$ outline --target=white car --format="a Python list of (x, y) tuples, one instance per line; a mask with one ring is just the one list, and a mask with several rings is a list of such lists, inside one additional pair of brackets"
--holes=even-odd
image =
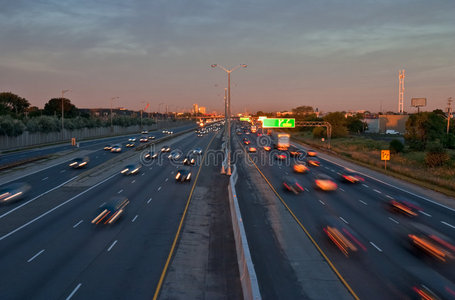
[(136, 140), (136, 138), (129, 138), (128, 141), (131, 142), (135, 142)]

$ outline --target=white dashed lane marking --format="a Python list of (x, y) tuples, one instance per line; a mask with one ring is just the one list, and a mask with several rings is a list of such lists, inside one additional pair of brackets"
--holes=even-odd
[(365, 184), (361, 184), (365, 187), (368, 188), (369, 186)]
[(160, 187), (162, 186), (158, 187), (157, 191), (160, 191), (162, 187)]
[(152, 200), (152, 198), (150, 198), (147, 202), (148, 205)]
[(382, 192), (376, 189), (373, 189), (373, 191), (375, 191), (377, 193), (382, 193)]
[(390, 217), (389, 216), (389, 220), (393, 221), (394, 223), (398, 224), (400, 223), (396, 220)]
[(48, 179), (48, 177), (46, 177), (41, 180), (44, 181)]
[(65, 299), (68, 300), (70, 300), (81, 286), (83, 284), (79, 283), (69, 296)]
[(115, 245), (115, 244), (119, 241), (115, 240), (108, 249), (107, 251), (110, 252), (108, 251), (112, 251), (111, 250)]
[(441, 221), (441, 223), (445, 225), (455, 229), (455, 226), (444, 221)]
[(40, 251), (32, 257), (27, 261), (29, 263), (35, 259), (37, 257), (42, 254), (45, 250), (46, 249), (43, 249)]
[(323, 205), (325, 205), (325, 203), (321, 200), (318, 201)]
[(339, 217), (344, 223), (349, 224), (343, 217)]
[(80, 225), (83, 221), (84, 220), (80, 220), (79, 222), (74, 225), (73, 224), (73, 228), (75, 228)]
[(358, 201), (365, 205), (369, 205), (367, 203), (362, 200), (360, 200)]
[(381, 248), (380, 248), (372, 242), (369, 243), (380, 252), (383, 252)]
[(423, 211), (419, 211), (420, 213), (428, 217), (433, 217), (431, 215)]
[(119, 192), (118, 190), (118, 194), (121, 194), (119, 193), (123, 192), (123, 190), (122, 188)]
[(136, 215), (132, 220), (132, 222), (135, 222), (136, 218), (137, 220), (138, 215)]

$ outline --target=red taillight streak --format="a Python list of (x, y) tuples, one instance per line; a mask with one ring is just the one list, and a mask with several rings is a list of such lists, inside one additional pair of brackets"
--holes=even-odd
[(431, 238), (439, 243), (453, 251), (455, 251), (455, 246), (454, 246), (442, 239), (436, 236), (432, 235), (430, 235), (430, 239)]
[(365, 246), (358, 240), (347, 230), (344, 227), (343, 230), (351, 239), (352, 240), (359, 246), (361, 247), (363, 251), (366, 251), (367, 250)]

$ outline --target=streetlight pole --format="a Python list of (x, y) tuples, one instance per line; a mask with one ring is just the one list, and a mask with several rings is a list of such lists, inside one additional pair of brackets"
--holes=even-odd
[(217, 64), (212, 64), (211, 67), (214, 68), (218, 67), (225, 71), (228, 75), (228, 105), (227, 103), (228, 109), (228, 119), (227, 117), (228, 125), (228, 160), (227, 162), (228, 166), (227, 175), (231, 175), (231, 126), (230, 122), (231, 116), (231, 112), (230, 91), (230, 74), (237, 69), (241, 67), (246, 69), (247, 65), (245, 64), (241, 64), (231, 69), (227, 69), (224, 67)]
[(110, 124), (111, 122), (110, 126), (111, 124), (110, 128), (111, 134), (113, 131), (113, 122), (112, 107), (112, 103), (114, 99), (119, 99), (119, 98), (117, 95), (116, 97), (112, 97), (110, 103)]
[(67, 90), (62, 90), (62, 95), (61, 99), (62, 105), (62, 141), (64, 138), (64, 95), (65, 93), (70, 91), (69, 89)]

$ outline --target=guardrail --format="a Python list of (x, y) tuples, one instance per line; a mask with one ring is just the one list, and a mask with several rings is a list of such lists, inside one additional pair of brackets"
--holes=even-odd
[(234, 235), (238, 263), (241, 283), (243, 294), (245, 300), (256, 299), (261, 299), (261, 297), (257, 279), (248, 244), (241, 214), (238, 203), (235, 187), (238, 177), (236, 164), (233, 165), (233, 170), (228, 187), (229, 197), (229, 202)]

